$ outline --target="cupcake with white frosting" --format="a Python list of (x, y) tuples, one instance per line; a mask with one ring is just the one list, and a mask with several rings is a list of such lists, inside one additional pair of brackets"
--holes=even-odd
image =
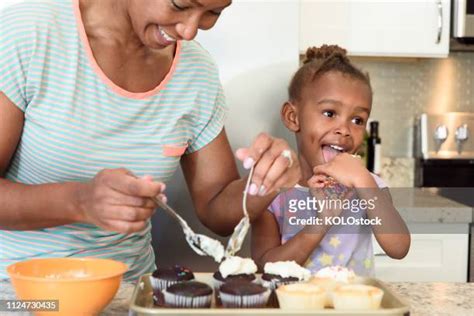
[(345, 285), (352, 283), (356, 280), (356, 274), (352, 270), (342, 266), (330, 266), (320, 270), (310, 279), (310, 283), (317, 285), (324, 289), (326, 292), (326, 298), (325, 307), (333, 307), (333, 292), (338, 286)]
[(255, 274), (257, 271), (257, 267), (253, 260), (249, 258), (244, 258), (233, 256), (225, 259), (219, 266), (219, 270), (215, 272), (213, 276), (214, 286), (215, 289), (218, 290), (220, 286), (229, 281), (242, 281), (255, 282), (256, 278)]
[(278, 262), (269, 262), (265, 264), (264, 268), (264, 272), (262, 276), (262, 285), (272, 290), (283, 284), (287, 284), (299, 282), (308, 280), (312, 274), (309, 270), (302, 267), (294, 261), (280, 261)]

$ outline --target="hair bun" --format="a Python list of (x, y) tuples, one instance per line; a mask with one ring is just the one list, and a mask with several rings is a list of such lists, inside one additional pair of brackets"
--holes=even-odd
[(323, 60), (328, 59), (334, 57), (338, 57), (344, 60), (348, 59), (347, 58), (347, 51), (344, 49), (336, 45), (327, 45), (325, 44), (320, 47), (311, 47), (307, 49), (305, 57), (304, 64), (311, 62), (314, 60)]

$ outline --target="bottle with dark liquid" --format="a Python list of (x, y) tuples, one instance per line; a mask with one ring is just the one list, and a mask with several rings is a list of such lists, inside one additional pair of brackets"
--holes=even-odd
[(378, 133), (379, 121), (371, 121), (370, 124), (370, 133), (368, 138), (367, 147), (367, 169), (372, 172), (376, 174), (380, 174), (381, 164), (381, 140)]

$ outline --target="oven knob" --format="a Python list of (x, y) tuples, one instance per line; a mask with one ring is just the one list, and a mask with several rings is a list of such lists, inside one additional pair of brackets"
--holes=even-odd
[(436, 143), (436, 152), (438, 152), (439, 151), (441, 146), (447, 138), (449, 133), (448, 128), (444, 125), (439, 125), (435, 130), (434, 135), (434, 139)]
[(457, 142), (458, 141), (465, 141), (467, 140), (469, 136), (469, 132), (467, 124), (460, 125), (457, 129), (455, 134)]
[(459, 126), (456, 131), (455, 134), (456, 139), (457, 147), (458, 154), (461, 154), (462, 150), (462, 146), (465, 141), (469, 138), (469, 132), (467, 124), (462, 124), (464, 125)]
[(448, 129), (445, 125), (441, 125), (437, 127), (434, 134), (434, 139), (439, 142), (442, 143), (447, 139), (448, 135)]

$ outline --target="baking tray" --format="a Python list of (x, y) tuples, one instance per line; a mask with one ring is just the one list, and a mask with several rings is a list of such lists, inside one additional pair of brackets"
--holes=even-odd
[[(410, 315), (408, 304), (399, 297), (387, 287), (384, 283), (377, 279), (371, 278), (358, 278), (358, 283), (376, 286), (384, 291), (384, 294), (380, 309), (376, 310), (366, 310), (358, 311), (326, 309), (320, 310), (292, 310), (288, 309), (284, 310), (275, 307), (248, 309), (236, 309), (216, 307), (214, 294), (211, 308), (193, 309), (185, 309), (154, 307), (152, 294), (153, 292), (150, 280), (150, 274), (145, 274), (140, 278), (132, 296), (129, 315), (134, 316), (157, 315), (161, 316), (166, 315), (220, 315), (229, 316), (233, 315), (237, 316), (266, 315), (285, 315), (289, 316), (304, 315), (342, 315), (346, 316), (357, 315), (367, 315), (371, 316), (376, 315), (392, 315), (403, 316)], [(205, 282), (212, 287), (212, 273), (194, 273), (197, 281)]]

